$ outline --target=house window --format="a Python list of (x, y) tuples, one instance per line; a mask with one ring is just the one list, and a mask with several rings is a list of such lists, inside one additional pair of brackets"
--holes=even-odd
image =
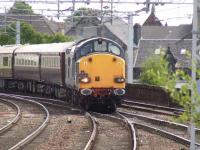
[(160, 48), (156, 49), (155, 49), (154, 53), (157, 55), (159, 55), (161, 52)]
[(180, 53), (181, 55), (185, 55), (187, 52), (187, 50), (185, 49), (181, 49)]

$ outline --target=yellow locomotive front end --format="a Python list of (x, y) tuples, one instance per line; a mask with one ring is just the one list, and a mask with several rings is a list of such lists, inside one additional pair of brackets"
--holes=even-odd
[(75, 55), (76, 63), (76, 85), (79, 91), (82, 96), (82, 103), (88, 105), (92, 103), (99, 104), (104, 104), (107, 106), (115, 106), (120, 103), (120, 97), (125, 94), (125, 65), (124, 52), (122, 48), (118, 44), (113, 41), (107, 39), (101, 38), (95, 38), (89, 40), (85, 42), (80, 46), (78, 48)]
[(125, 92), (125, 63), (124, 59), (121, 58), (117, 56), (110, 54), (94, 54), (81, 58), (78, 63), (79, 65), (79, 76), (78, 80), (79, 88), (81, 92), (81, 94), (86, 95), (92, 95), (96, 97), (100, 97), (112, 95), (116, 95), (120, 96), (124, 94)]

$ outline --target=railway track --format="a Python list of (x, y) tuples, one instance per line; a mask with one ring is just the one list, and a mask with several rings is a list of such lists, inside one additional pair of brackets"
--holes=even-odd
[[(189, 127), (185, 125), (172, 122), (154, 118), (152, 118), (148, 116), (135, 114), (122, 111), (117, 111), (120, 113), (124, 115), (129, 118), (136, 128), (142, 129), (149, 132), (165, 137), (183, 145), (184, 145), (188, 146), (190, 143), (187, 130), (188, 128)], [(200, 132), (200, 129), (196, 129), (197, 136)], [(200, 147), (200, 143), (196, 143), (196, 147)], [(200, 142), (200, 140), (199, 138), (197, 142)]]
[(123, 108), (132, 109), (140, 111), (142, 111), (154, 113), (159, 113), (164, 115), (179, 116), (183, 111), (182, 109), (174, 108), (166, 107), (157, 105), (149, 104), (142, 103), (130, 101), (131, 100), (125, 100), (125, 98), (122, 102), (122, 103), (121, 107)]
[(11, 149), (9, 150), (17, 149), (21, 148), (36, 137), (39, 133), (40, 134), (47, 125), (49, 120), (49, 113), (45, 106), (37, 102), (35, 102), (31, 100), (25, 100), (18, 98), (17, 99), (13, 96), (7, 96), (0, 94), (0, 97), (4, 97), (4, 99), (8, 99), (13, 101), (11, 102), (16, 104), (14, 105), (18, 105), (21, 112), (21, 116), (17, 123), (15, 124), (10, 128), (9, 128), (0, 134), (0, 149)]
[(151, 104), (144, 103), (140, 102), (136, 102), (131, 100), (125, 99), (122, 100), (122, 101), (124, 104), (133, 105), (146, 107), (159, 110), (163, 110), (175, 112), (179, 113), (185, 111), (183, 109), (170, 107), (163, 106)]
[[(121, 119), (120, 120), (117, 118), (113, 118), (111, 115), (95, 114), (86, 113), (86, 116), (89, 118), (92, 129), (89, 140), (88, 141), (84, 148), (81, 148), (85, 150), (94, 149), (104, 149), (108, 149), (106, 148), (110, 146), (112, 149), (112, 145), (114, 148), (118, 147), (118, 149), (129, 149), (134, 150), (137, 148), (131, 148), (133, 144), (137, 142), (129, 139), (136, 139), (135, 136), (135, 132), (132, 131), (132, 125)], [(22, 96), (18, 95), (16, 96), (30, 98), (38, 101), (46, 105), (52, 105), (60, 108), (64, 108), (73, 110), (77, 112), (79, 112), (82, 110), (72, 108), (67, 106), (62, 106), (65, 105), (66, 105), (66, 103), (58, 100), (52, 99), (48, 99), (28, 96)], [(127, 135), (130, 137), (126, 138), (121, 138), (122, 142), (124, 141), (124, 143), (120, 144), (120, 142), (117, 142), (116, 139), (117, 138), (113, 139), (113, 135), (120, 131), (123, 133), (125, 131), (129, 132), (128, 131), (126, 128), (128, 128), (129, 129), (131, 134), (129, 136), (129, 133), (126, 133), (126, 137)], [(112, 130), (110, 137), (108, 135), (107, 140), (109, 137), (111, 142), (109, 142), (107, 143), (111, 145), (104, 145), (106, 139), (101, 139), (101, 136), (108, 131), (110, 130), (108, 129)], [(128, 127), (125, 128), (125, 127), (121, 125), (121, 122), (126, 122), (127, 125), (128, 123)], [(101, 129), (105, 129), (103, 133)], [(124, 135), (120, 133), (116, 135)], [(130, 143), (128, 142), (127, 144), (126, 140), (130, 141)], [(112, 121), (111, 121), (108, 119), (112, 118)], [(113, 143), (113, 141), (116, 141), (116, 143)], [(101, 132), (102, 132), (100, 135), (98, 134)], [(114, 122), (111, 122), (113, 121), (114, 119)], [(112, 128), (113, 126), (113, 130)], [(99, 138), (100, 136), (100, 140)]]
[(7, 108), (5, 112), (4, 110), (5, 106), (0, 107), (1, 109), (0, 115), (1, 114), (2, 114), (0, 118), (0, 134), (1, 134), (10, 128), (19, 120), (21, 113), (19, 106), (12, 102), (4, 99), (0, 99), (0, 103), (7, 106), (9, 108)]
[(132, 150), (136, 150), (136, 139), (134, 129), (130, 122), (120, 117), (121, 116), (115, 114), (115, 116), (96, 113), (92, 113), (92, 116), (96, 118), (95, 119), (97, 123), (97, 131), (96, 139), (93, 146), (93, 150), (97, 150), (95, 149), (102, 150), (107, 149), (124, 150), (128, 150), (128, 149)]
[[(26, 96), (11, 94), (13, 96), (20, 98), (27, 98), (33, 100), (38, 101), (46, 106), (50, 112), (51, 116), (50, 117), (50, 122), (51, 122), (46, 128), (43, 133), (40, 134), (37, 138), (33, 140), (30, 144), (26, 145), (25, 149), (41, 149), (45, 150), (54, 149), (71, 149), (90, 150), (92, 147), (95, 140), (97, 130), (96, 123), (94, 119), (90, 114), (86, 112), (85, 116), (83, 111), (82, 110), (73, 108), (68, 106), (62, 101), (57, 100), (53, 99), (42, 98), (38, 97)], [(58, 122), (60, 123), (59, 127), (55, 127), (55, 124), (58, 124)], [(59, 117), (63, 115), (65, 115), (63, 117)], [(73, 122), (78, 122), (74, 124)], [(70, 123), (66, 123), (69, 122), (70, 120)], [(63, 142), (64, 144), (61, 143)]]

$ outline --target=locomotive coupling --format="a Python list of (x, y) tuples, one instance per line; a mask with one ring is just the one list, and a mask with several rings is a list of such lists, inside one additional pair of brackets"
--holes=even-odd
[(115, 95), (120, 96), (121, 96), (125, 94), (125, 90), (123, 89), (115, 89), (114, 92)]
[(92, 90), (90, 89), (82, 89), (81, 92), (82, 95), (87, 96), (88, 96), (92, 94)]

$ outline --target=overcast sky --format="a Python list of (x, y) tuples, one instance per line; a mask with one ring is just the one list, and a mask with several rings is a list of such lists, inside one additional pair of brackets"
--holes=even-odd
[[(155, 13), (159, 20), (161, 20), (161, 21), (163, 25), (167, 22), (168, 26), (175, 26), (181, 24), (190, 24), (192, 21), (192, 4), (183, 5), (167, 4), (169, 5), (166, 4), (162, 6), (156, 6), (156, 11)], [(136, 11), (144, 7), (143, 3), (139, 5), (131, 4), (114, 4), (113, 6), (113, 10), (122, 11)], [(34, 9), (44, 9), (42, 8), (49, 9), (57, 9), (57, 5), (55, 4), (42, 4), (29, 3), (32, 7)], [(142, 12), (133, 18), (134, 23), (138, 23), (143, 24), (143, 23), (149, 15), (149, 13), (143, 12)], [(76, 9), (80, 8), (81, 7), (87, 7), (91, 8), (100, 9), (100, 4), (92, 4), (88, 5), (84, 4), (76, 4)], [(9, 3), (1, 2), (1, 0), (0, 1), (0, 11), (3, 12), (4, 7), (9, 8), (13, 5), (13, 3)], [(62, 3), (64, 4), (60, 4), (60, 9), (66, 9), (72, 6), (72, 4), (70, 3)], [(42, 11), (44, 15), (55, 16), (57, 15), (57, 12)], [(181, 0), (177, 2), (191, 3), (193, 1), (191, 0)], [(126, 17), (126, 14), (119, 14), (120, 17)], [(110, 4), (105, 4), (102, 6), (106, 6), (110, 7)], [(70, 14), (70, 12), (66, 13), (66, 12), (62, 15), (66, 15)], [(41, 11), (40, 11), (36, 11), (34, 12), (41, 13)], [(173, 2), (173, 0), (169, 1)], [(57, 20), (56, 18), (53, 19)]]

